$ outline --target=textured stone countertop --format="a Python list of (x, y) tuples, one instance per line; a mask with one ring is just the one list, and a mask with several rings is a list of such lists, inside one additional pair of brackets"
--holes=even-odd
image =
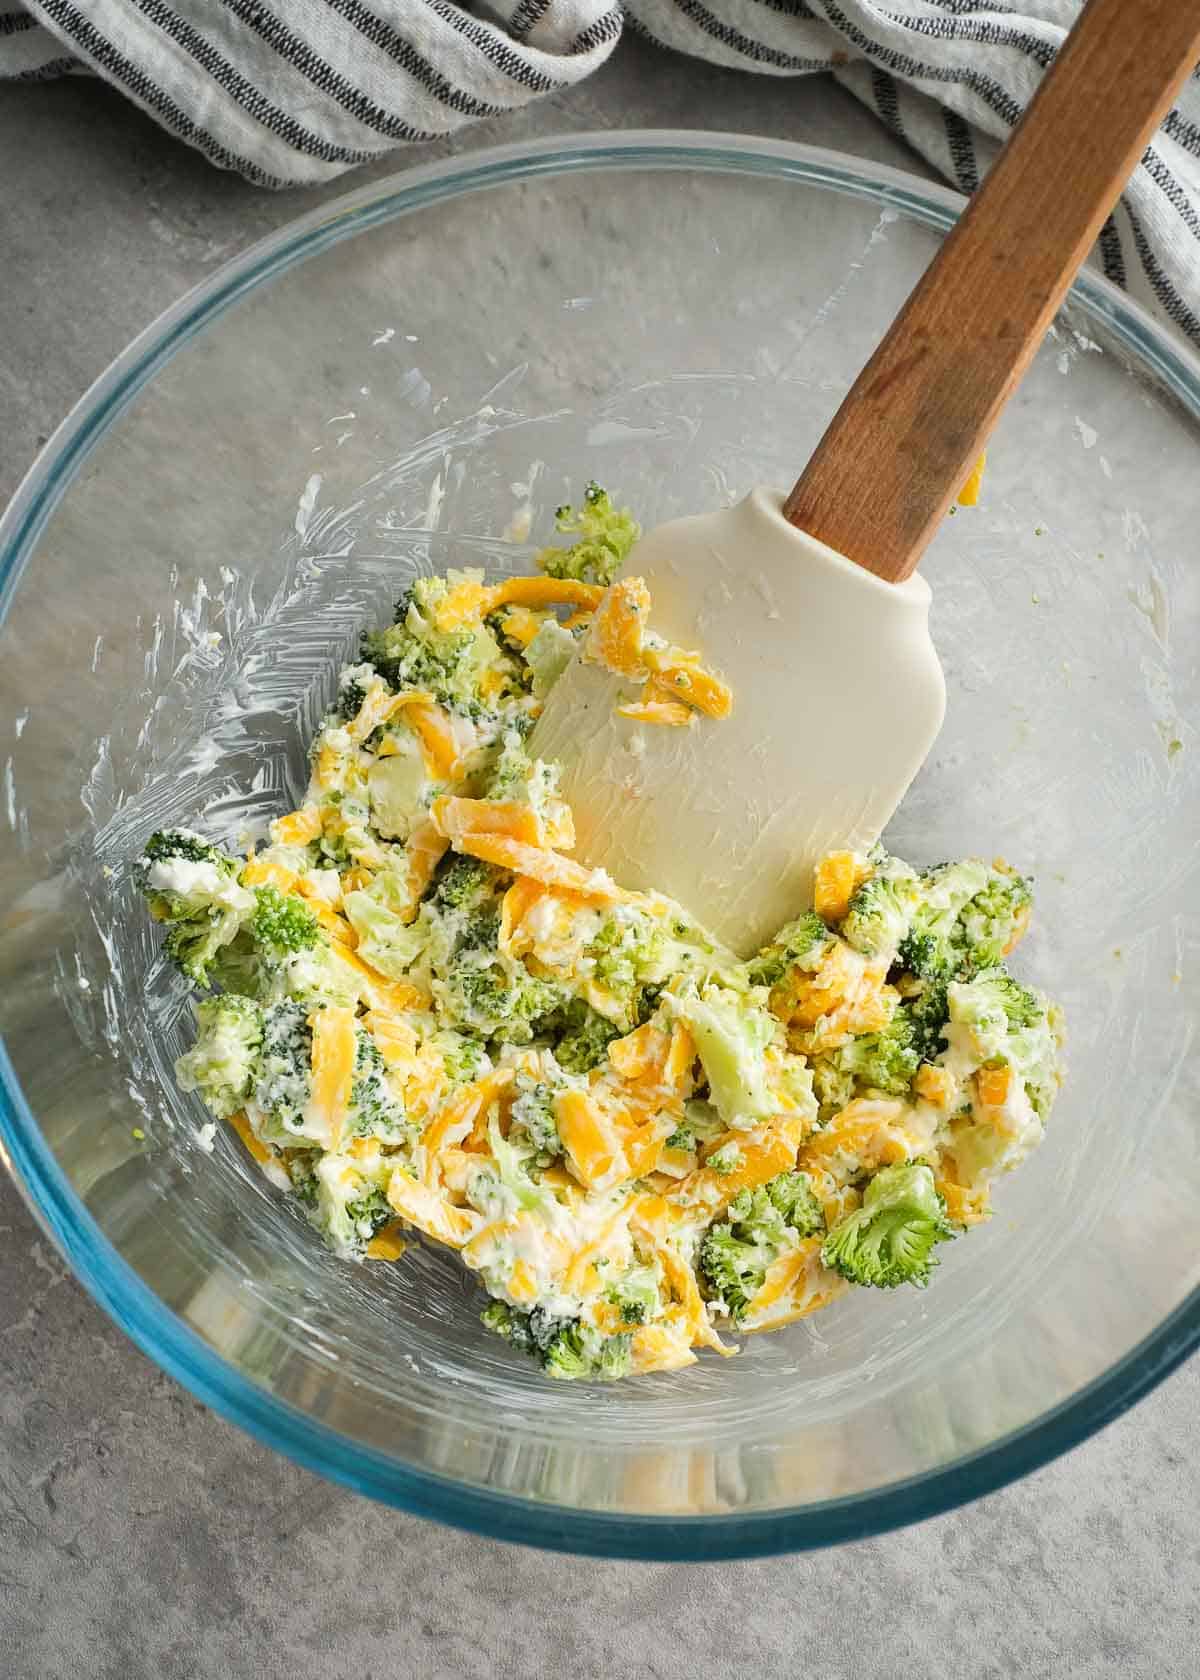
[[(462, 1535), (370, 1504), (275, 1456), (200, 1405), (136, 1351), (72, 1281), (8, 1183), (0, 1177), (0, 1671), (10, 1680), (236, 1680), (242, 1676), (296, 1680), (503, 1680), (507, 1677), (746, 1676), (814, 1680), (1024, 1676), (1039, 1680), (1194, 1676), (1200, 1666), (1200, 1475), (1195, 1454), (1200, 1364), (1191, 1363), (1100, 1436), (1020, 1484), (915, 1529), (821, 1553), (739, 1565), (637, 1565), (555, 1557)], [(211, 168), (103, 87), (80, 79), (0, 91), (0, 503), (64, 412), (131, 336), (220, 261), (364, 175), (315, 191), (270, 196)], [(415, 149), (366, 174), (497, 140), (591, 128), (695, 125), (826, 144), (906, 168), (923, 167), (832, 82), (751, 77), (688, 63), (630, 43), (583, 88), (444, 146)]]

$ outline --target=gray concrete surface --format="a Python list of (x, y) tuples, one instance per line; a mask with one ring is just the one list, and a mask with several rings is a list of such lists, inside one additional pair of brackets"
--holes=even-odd
[[(482, 1541), (372, 1506), (275, 1457), (198, 1404), (134, 1350), (74, 1284), (5, 1181), (0, 1181), (0, 1673), (10, 1680), (296, 1677), (306, 1680), (666, 1676), (890, 1680), (897, 1675), (1169, 1680), (1197, 1673), (1200, 1476), (1194, 1455), (1200, 1364), (1185, 1368), (1101, 1436), (1022, 1483), (916, 1529), (817, 1555), (750, 1564), (679, 1567), (570, 1560)], [(347, 185), (270, 197), (212, 170), (101, 86), (74, 81), (46, 87), (0, 87), (0, 494), (4, 500), (59, 417), (138, 328), (230, 253)], [(454, 150), (530, 133), (677, 123), (818, 141), (903, 166), (915, 163), (833, 84), (752, 78), (676, 61), (635, 43), (581, 91), (459, 140)], [(451, 148), (406, 153), (375, 174)]]

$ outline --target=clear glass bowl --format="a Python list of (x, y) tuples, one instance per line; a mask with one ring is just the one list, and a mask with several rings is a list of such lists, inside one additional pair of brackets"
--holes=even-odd
[(993, 1488), (1069, 1446), (1129, 1404), (1184, 1356), (1200, 1332), (1196, 1062), (1187, 1055), (1200, 996), (1198, 830), (1200, 572), (1194, 562), (1200, 368), (1113, 289), (1087, 276), (999, 427), (980, 509), (949, 520), (926, 564), (951, 697), (946, 732), (892, 829), (894, 847), (919, 863), (986, 848), (1037, 872), (1041, 915), (1020, 966), (1067, 1003), (1072, 1074), (1041, 1155), (998, 1189), (994, 1221), (948, 1249), (931, 1291), (857, 1296), (784, 1333), (748, 1340), (739, 1358), (601, 1389), (551, 1385), (479, 1327), (475, 1291), (446, 1256), (416, 1247), (395, 1267), (339, 1263), (221, 1133), (206, 1155), (198, 1104), (175, 1091), (170, 1063), (187, 1036), (187, 1004), (132, 893), (125, 864), (155, 824), (181, 820), (235, 840), (293, 800), (304, 779), (303, 742), (359, 623), (383, 612), (414, 571), (456, 560), (519, 567), (557, 504), (594, 474), (651, 521), (720, 503), (759, 481), (787, 485), (953, 217), (958, 199), (907, 177), (792, 145), (712, 136), (647, 134), (512, 147), (414, 171), (345, 198), (261, 244), (183, 300), (127, 350), (58, 430), (0, 525), (0, 1030), (0, 1150), (38, 1216), (86, 1286), (136, 1342), (204, 1400), (293, 1457), (380, 1499), (499, 1536), (582, 1551), (674, 1559), (750, 1554), (829, 1543), (919, 1518)]

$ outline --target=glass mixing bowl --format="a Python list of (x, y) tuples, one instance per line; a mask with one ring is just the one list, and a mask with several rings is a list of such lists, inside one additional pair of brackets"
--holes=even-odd
[(951, 700), (945, 733), (890, 831), (895, 850), (921, 864), (975, 850), (1003, 853), (1037, 873), (1041, 913), (1018, 966), (1067, 1004), (1071, 1074), (1042, 1152), (997, 1191), (994, 1221), (948, 1247), (931, 1291), (855, 1296), (726, 1360), (604, 1388), (553, 1385), (478, 1325), (479, 1296), (447, 1256), (415, 1246), (397, 1267), (338, 1262), (221, 1131), (206, 1153), (199, 1103), (176, 1092), (170, 1063), (188, 1037), (188, 1006), (130, 885), (127, 862), (156, 824), (186, 822), (233, 842), (294, 802), (304, 780), (304, 741), (361, 622), (383, 614), (414, 572), (456, 561), (522, 568), (557, 504), (595, 475), (652, 522), (792, 478), (961, 203), (912, 178), (780, 142), (650, 134), (521, 145), (417, 170), (344, 198), (269, 239), (190, 294), (126, 351), (55, 434), (0, 526), (0, 1030), (0, 1150), (32, 1207), (86, 1286), (136, 1342), (202, 1399), (293, 1457), (379, 1499), (498, 1536), (593, 1553), (692, 1559), (820, 1545), (913, 1520), (991, 1489), (1068, 1447), (1129, 1404), (1182, 1358), (1200, 1333), (1196, 1063), (1188, 1054), (1199, 998), (1200, 586), (1193, 501), (1200, 461), (1200, 368), (1114, 289), (1085, 277), (995, 435), (981, 508), (948, 521), (926, 562)]

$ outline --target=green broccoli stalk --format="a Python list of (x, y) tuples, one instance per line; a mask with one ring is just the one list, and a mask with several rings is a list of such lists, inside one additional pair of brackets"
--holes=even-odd
[(641, 534), (640, 527), (628, 509), (616, 509), (608, 493), (594, 482), (588, 482), (583, 503), (578, 509), (564, 504), (555, 511), (556, 530), (565, 535), (579, 534), (579, 540), (568, 547), (545, 547), (537, 556), (537, 566), (550, 577), (576, 579), (608, 587)]
[(627, 1374), (631, 1357), (632, 1335), (627, 1332), (605, 1336), (574, 1318), (554, 1316), (540, 1307), (528, 1312), (520, 1311), (501, 1301), (494, 1301), (481, 1313), (481, 1321), (485, 1326), (537, 1360), (549, 1376), (561, 1380), (613, 1381)]
[(134, 867), (134, 879), (153, 917), (166, 925), (165, 948), (174, 965), (195, 985), (204, 988), (209, 986), (209, 970), (222, 949), (233, 941), (257, 904), (253, 894), (239, 884), (240, 863), (193, 831), (179, 828), (155, 832), (148, 841), (143, 854)]
[(785, 1172), (759, 1188), (742, 1190), (730, 1204), (726, 1220), (712, 1224), (702, 1241), (699, 1256), (699, 1273), (712, 1300), (719, 1300), (736, 1323), (743, 1319), (752, 1300), (762, 1286), (771, 1263), (804, 1239), (824, 1230), (824, 1216), (805, 1173)]
[(841, 1220), (827, 1236), (820, 1252), (823, 1263), (854, 1284), (889, 1289), (908, 1283), (925, 1288), (936, 1260), (932, 1249), (957, 1234), (945, 1216), (944, 1203), (935, 1188), (933, 1172), (926, 1164), (906, 1163), (883, 1168), (869, 1181), (861, 1207)]

